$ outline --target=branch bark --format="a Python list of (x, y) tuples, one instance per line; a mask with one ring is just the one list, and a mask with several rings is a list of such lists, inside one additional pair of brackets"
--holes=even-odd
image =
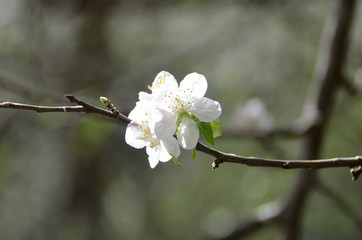
[(25, 104), (21, 103), (9, 102), (4, 102), (0, 103), (0, 108), (7, 108), (12, 109), (27, 110), (34, 111), (39, 113), (54, 112), (71, 112), (86, 113), (90, 113), (102, 115), (107, 117), (114, 118), (127, 124), (131, 122), (131, 119), (124, 115), (120, 113), (116, 115), (110, 111), (93, 105), (82, 101), (72, 95), (66, 95), (66, 96), (70, 102), (77, 104), (76, 106), (45, 106)]
[(360, 156), (351, 157), (335, 158), (324, 159), (310, 160), (292, 160), (270, 159), (254, 157), (247, 157), (223, 152), (219, 151), (207, 146), (200, 142), (197, 143), (196, 149), (207, 154), (215, 157), (216, 159), (214, 162), (213, 167), (214, 169), (219, 167), (219, 164), (226, 162), (233, 163), (244, 164), (249, 166), (258, 167), (273, 167), (287, 169), (294, 169), (298, 168), (311, 169), (330, 168), (335, 167), (350, 167), (358, 166), (362, 164), (362, 157)]
[(0, 108), (7, 108), (23, 110), (29, 110), (34, 111), (39, 113), (52, 112), (85, 112), (84, 108), (81, 106), (43, 106), (26, 104), (11, 102), (4, 102), (0, 104)]
[[(214, 157), (216, 158), (213, 164), (213, 169), (218, 168), (220, 164), (225, 162), (243, 164), (255, 167), (271, 167), (287, 169), (297, 169), (295, 168), (310, 169), (328, 168), (339, 167), (347, 167), (351, 168), (362, 165), (362, 156), (322, 159), (310, 160), (292, 160), (270, 159), (254, 157), (248, 157), (222, 152), (207, 146), (199, 141), (195, 149), (199, 151)], [(90, 113), (97, 114), (116, 119), (127, 124), (132, 120), (115, 109), (112, 111), (106, 110), (85, 102), (72, 95), (66, 95), (69, 101), (79, 105), (73, 106), (43, 106), (9, 102), (0, 103), (0, 108), (5, 108), (34, 111), (39, 113), (52, 112), (67, 112)]]

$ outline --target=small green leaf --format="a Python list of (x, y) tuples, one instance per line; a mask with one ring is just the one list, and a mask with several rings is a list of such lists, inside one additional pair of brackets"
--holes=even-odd
[(194, 148), (192, 152), (192, 159), (195, 159), (196, 155), (196, 148)]
[(213, 145), (214, 145), (214, 141), (215, 139), (213, 135), (213, 131), (211, 125), (211, 123), (204, 122), (200, 122), (198, 125), (199, 130), (201, 134), (207, 142), (208, 142)]
[(217, 118), (217, 119), (212, 122), (211, 121), (211, 126), (213, 131), (213, 135), (214, 139), (221, 136), (222, 134), (222, 126), (220, 118)]
[(201, 135), (202, 135), (205, 140), (211, 144), (214, 145), (214, 136), (212, 127), (210, 122), (201, 122), (197, 117), (193, 115), (192, 118), (196, 123)]

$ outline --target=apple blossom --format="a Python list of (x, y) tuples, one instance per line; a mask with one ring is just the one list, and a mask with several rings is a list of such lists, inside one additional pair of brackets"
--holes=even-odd
[(132, 121), (127, 125), (125, 139), (128, 144), (133, 147), (139, 149), (146, 147), (146, 151), (149, 157), (148, 159), (152, 169), (157, 165), (159, 161), (164, 162), (168, 161), (173, 157), (171, 156), (177, 157), (180, 155), (180, 151), (177, 140), (173, 136), (177, 126), (168, 125), (167, 127), (163, 127), (161, 138), (155, 134), (155, 123), (164, 119), (172, 115), (166, 111), (156, 108), (145, 101), (141, 101), (137, 103), (135, 108), (130, 112), (129, 117)]
[(211, 122), (215, 120), (220, 116), (222, 111), (219, 103), (208, 98), (204, 97), (207, 89), (207, 82), (204, 75), (195, 72), (189, 74), (181, 81), (179, 87), (173, 75), (165, 71), (161, 71), (156, 77), (152, 85), (148, 88), (152, 91), (152, 95), (141, 91), (138, 98), (142, 101), (152, 102), (154, 106), (158, 106), (174, 115), (163, 119), (163, 121), (155, 122), (155, 134), (158, 135), (164, 136), (164, 134), (159, 134), (158, 130), (162, 129), (160, 125), (173, 125), (177, 126), (177, 138), (180, 145), (186, 149), (194, 149), (199, 139), (199, 127), (195, 121), (202, 122)]

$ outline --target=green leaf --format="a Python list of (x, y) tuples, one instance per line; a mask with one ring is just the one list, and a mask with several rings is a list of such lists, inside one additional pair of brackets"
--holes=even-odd
[(221, 136), (222, 134), (222, 126), (220, 118), (217, 118), (217, 119), (212, 122), (211, 121), (211, 126), (213, 131), (213, 135), (214, 139)]
[(192, 152), (192, 159), (195, 159), (196, 155), (196, 148), (194, 148)]
[(215, 140), (212, 127), (210, 122), (201, 122), (196, 116), (192, 115), (192, 119), (195, 121), (200, 132), (200, 133), (206, 141), (213, 145), (214, 145), (214, 140)]

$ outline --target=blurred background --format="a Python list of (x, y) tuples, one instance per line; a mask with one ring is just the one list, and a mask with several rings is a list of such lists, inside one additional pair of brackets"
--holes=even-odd
[[(144, 0), (131, 1), (123, 0), (0, 0), (0, 102), (9, 101), (43, 105), (69, 105), (63, 94), (74, 94), (83, 100), (101, 107), (99, 96), (107, 96), (116, 107), (126, 114), (135, 106), (139, 91), (145, 91), (159, 71), (165, 70), (171, 72), (180, 82), (187, 73), (196, 71), (205, 75), (209, 86), (206, 96), (220, 102), (223, 108), (222, 121), (224, 129), (245, 131), (261, 131), (275, 127), (291, 126), (301, 114), (317, 57), (317, 51), (324, 24), (332, 10), (332, 1), (323, 0), (319, 1), (275, 0), (270, 1)], [(134, 149), (124, 142), (125, 124), (101, 116), (72, 113), (38, 113), (1, 109), (0, 115), (0, 239), (53, 239), (58, 240), (117, 239), (216, 239), (225, 236), (268, 203), (281, 200), (290, 189), (296, 171), (225, 164), (215, 171), (210, 170), (213, 158), (198, 151), (195, 159), (191, 159), (191, 151), (183, 151), (179, 160), (184, 166), (178, 167), (171, 162), (159, 164), (154, 170), (150, 168), (145, 151)], [(322, 151), (324, 157), (362, 155), (362, 98), (340, 90)], [(302, 239), (360, 239), (360, 231), (350, 218), (334, 204), (330, 198), (316, 189), (308, 199), (302, 222)], [(216, 141), (215, 149), (247, 156), (293, 159), (297, 157), (298, 138), (275, 138), (267, 142), (250, 137), (231, 137), (226, 133)], [(320, 180), (346, 202), (356, 215), (362, 216), (361, 198), (361, 180), (352, 183), (347, 169), (326, 169), (320, 171)], [(362, 66), (362, 4), (358, 4), (352, 32), (345, 73), (351, 79), (358, 78), (357, 70)], [(283, 231), (274, 224), (249, 236), (248, 239), (280, 239)]]

